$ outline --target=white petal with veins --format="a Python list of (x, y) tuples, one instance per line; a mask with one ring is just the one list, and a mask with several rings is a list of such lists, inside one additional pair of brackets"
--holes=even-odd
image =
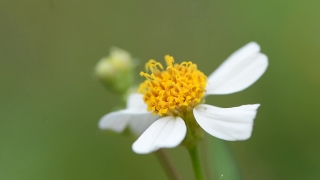
[(205, 131), (211, 135), (224, 140), (234, 141), (239, 140), (244, 140), (248, 139), (251, 135), (253, 126), (253, 121), (257, 112), (257, 108), (261, 105), (257, 104), (249, 105), (245, 105), (237, 107), (229, 108), (222, 108), (209, 105), (205, 104), (200, 104), (193, 109), (194, 114), (195, 118), (198, 123)]
[(156, 115), (152, 115), (152, 113), (147, 113), (149, 114), (143, 114), (140, 116), (132, 119), (129, 123), (131, 131), (135, 133), (135, 134), (140, 136), (148, 127), (158, 119), (160, 118), (160, 117)]
[[(137, 121), (137, 125), (138, 124), (142, 125), (140, 127), (136, 127), (135, 123), (132, 123), (135, 125), (131, 125), (133, 129), (132, 130), (136, 133), (143, 131), (143, 126), (145, 129), (155, 120), (153, 119), (157, 117), (152, 118), (151, 113), (147, 112), (147, 107), (145, 103), (143, 102), (142, 95), (136, 93), (129, 95), (126, 109), (125, 109), (113, 112), (107, 114), (101, 118), (98, 125), (100, 129), (108, 130), (112, 130), (116, 132), (122, 132), (131, 121)], [(147, 121), (150, 120), (150, 122)]]
[(245, 89), (251, 85), (260, 78), (267, 68), (268, 64), (268, 59), (266, 55), (259, 52), (261, 47), (255, 42), (251, 42), (246, 45), (235, 52), (229, 57), (219, 66), (217, 70), (213, 72), (209, 77), (208, 75), (208, 81), (206, 89), (206, 94), (229, 94), (241, 91)]
[(113, 112), (107, 114), (101, 118), (98, 125), (100, 129), (107, 130), (112, 130), (119, 133), (123, 131), (129, 123), (131, 121), (139, 120), (149, 114), (152, 115), (149, 113), (144, 113), (146, 112), (140, 113), (142, 112), (137, 112), (129, 110), (122, 110)]
[(132, 146), (133, 151), (139, 154), (144, 154), (152, 152), (157, 150), (161, 148), (172, 148), (177, 146), (181, 143), (185, 136), (186, 132), (186, 126), (183, 120), (179, 117), (170, 116), (166, 116), (155, 121), (139, 138)]

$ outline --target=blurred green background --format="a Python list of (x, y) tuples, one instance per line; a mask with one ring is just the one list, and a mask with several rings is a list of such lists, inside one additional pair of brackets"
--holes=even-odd
[[(173, 55), (177, 62), (192, 59), (204, 73), (209, 74), (233, 52), (250, 41), (256, 41), (261, 45), (263, 53), (268, 55), (270, 64), (264, 76), (251, 87), (242, 92), (224, 96), (211, 96), (206, 100), (210, 104), (222, 107), (238, 106), (244, 104), (261, 103), (252, 136), (248, 141), (238, 142), (228, 142), (241, 169), (244, 179), (249, 180), (291, 179), (289, 180), (316, 179), (320, 178), (320, 130), (319, 96), (320, 86), (320, 22), (320, 1), (310, 0), (301, 1), (295, 0), (278, 1), (274, 0), (256, 1), (252, 0), (232, 1), (211, 0), (199, 1), (134, 1), (98, 0), (92, 1), (32, 0), (1, 0), (0, 5), (0, 96), (0, 180), (45, 180), (93, 179), (97, 180), (144, 179), (162, 180), (167, 178), (153, 154), (145, 155), (134, 154), (131, 149), (132, 139), (112, 134), (107, 135), (98, 129), (97, 124), (100, 117), (111, 110), (118, 98), (104, 89), (93, 77), (94, 66), (100, 58), (108, 55), (110, 47), (114, 45), (127, 50), (141, 62), (139, 69), (143, 68), (143, 63), (152, 58), (162, 61), (165, 54)], [(193, 175), (188, 155), (185, 149), (180, 147), (168, 151), (186, 180), (193, 180)], [(225, 175), (221, 180), (229, 180)]]

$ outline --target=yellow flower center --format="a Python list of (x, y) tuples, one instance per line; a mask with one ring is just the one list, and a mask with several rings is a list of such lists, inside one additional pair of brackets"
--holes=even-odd
[(169, 115), (180, 116), (186, 113), (187, 111), (192, 110), (192, 108), (200, 102), (204, 94), (207, 80), (207, 78), (202, 72), (197, 69), (197, 65), (190, 62), (183, 62), (180, 64), (173, 64), (174, 60), (172, 56), (166, 55), (165, 59), (167, 67), (164, 71), (162, 64), (152, 59), (146, 64), (146, 72), (151, 71), (150, 74), (143, 72), (139, 74), (147, 79), (140, 85), (138, 92), (144, 95), (143, 99), (148, 107), (148, 111), (152, 111), (154, 115), (155, 114), (162, 116)]

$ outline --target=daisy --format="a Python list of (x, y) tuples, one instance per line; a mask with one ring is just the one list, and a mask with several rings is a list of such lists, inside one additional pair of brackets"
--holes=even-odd
[[(202, 72), (197, 69), (197, 65), (191, 62), (183, 62), (180, 64), (174, 64), (174, 58), (168, 55), (165, 58), (167, 68), (163, 68), (162, 64), (154, 60), (150, 60), (146, 65), (146, 69), (151, 73), (140, 72), (146, 79), (140, 86), (139, 90), (140, 96), (136, 94), (131, 96), (128, 105), (127, 109), (111, 113), (102, 118), (99, 124), (100, 128), (108, 128), (118, 131), (122, 131), (126, 125), (142, 119), (147, 122), (154, 121), (132, 145), (133, 151), (140, 154), (144, 154), (152, 152), (162, 148), (172, 148), (182, 144), (188, 147), (193, 147), (203, 138), (203, 130), (211, 135), (224, 140), (232, 141), (248, 139), (251, 135), (253, 125), (253, 121), (256, 115), (259, 104), (254, 104), (228, 108), (222, 108), (205, 104), (203, 98), (207, 95), (218, 95), (235, 93), (243, 90), (251, 85), (262, 76), (268, 65), (267, 55), (261, 54), (259, 44), (252, 42), (246, 45), (235, 52), (215, 71), (207, 77)], [(143, 98), (144, 104), (140, 103)], [(154, 119), (151, 114), (156, 115)]]

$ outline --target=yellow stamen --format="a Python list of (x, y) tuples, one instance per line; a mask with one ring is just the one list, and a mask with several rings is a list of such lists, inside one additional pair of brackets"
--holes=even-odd
[(180, 64), (173, 64), (174, 60), (172, 56), (166, 55), (165, 60), (168, 67), (163, 71), (163, 66), (158, 62), (152, 59), (146, 65), (146, 72), (150, 71), (150, 74), (143, 72), (139, 74), (147, 79), (140, 85), (138, 92), (144, 95), (143, 100), (147, 104), (148, 108), (147, 109), (160, 116), (171, 115), (179, 115), (185, 113), (188, 109), (192, 108), (199, 103), (204, 94), (207, 81), (207, 77), (200, 71), (198, 70), (196, 65), (191, 62), (183, 62)]

